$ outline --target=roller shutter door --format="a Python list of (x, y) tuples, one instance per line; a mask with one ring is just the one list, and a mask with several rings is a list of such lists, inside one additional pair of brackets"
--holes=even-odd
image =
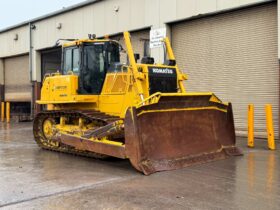
[[(144, 51), (145, 41), (149, 40), (150, 34), (149, 36), (150, 30), (151, 29), (147, 29), (145, 30), (138, 31), (136, 32), (132, 32), (131, 35), (131, 40), (134, 52), (140, 54), (140, 60), (144, 55)], [(114, 36), (110, 37), (111, 39), (118, 40), (125, 50), (125, 45), (123, 37), (123, 35), (116, 35), (118, 36)], [(127, 59), (125, 54), (123, 52), (121, 55), (121, 62), (124, 63), (125, 63)]]
[(23, 56), (19, 56), (15, 57), (7, 58), (4, 60), (5, 80), (5, 99), (6, 101), (17, 102), (27, 102), (31, 101), (31, 86), (29, 78), (29, 58), (28, 54)]
[(178, 23), (172, 25), (172, 42), (179, 67), (189, 75), (189, 79), (186, 83), (187, 91), (212, 91), (224, 101), (231, 101), (233, 105), (236, 130), (238, 135), (247, 135), (247, 105), (251, 103), (255, 104), (255, 136), (264, 138), (266, 133), (264, 104), (270, 103), (273, 105), (274, 119), (274, 128), (278, 137), (279, 84), (279, 71), (277, 53), (277, 4), (272, 3), (264, 5), (195, 20)]
[(41, 53), (41, 67), (42, 82), (46, 73), (47, 74), (56, 73), (58, 70), (60, 73), (61, 69), (61, 63), (62, 57), (61, 59), (62, 53), (62, 49), (60, 48), (54, 48), (54, 49), (43, 51)]

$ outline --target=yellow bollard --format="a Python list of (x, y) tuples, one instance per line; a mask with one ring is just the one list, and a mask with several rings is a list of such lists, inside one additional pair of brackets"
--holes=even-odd
[(1, 102), (1, 122), (4, 122), (5, 116), (5, 102)]
[(6, 122), (9, 123), (10, 123), (10, 102), (6, 102)]
[(268, 148), (271, 150), (275, 150), (275, 143), (274, 134), (273, 121), (272, 112), (272, 108), (271, 104), (267, 104), (265, 107), (266, 115), (267, 134), (268, 140)]
[(248, 141), (247, 146), (252, 148), (253, 146), (254, 148), (254, 106), (253, 104), (249, 104), (248, 107)]

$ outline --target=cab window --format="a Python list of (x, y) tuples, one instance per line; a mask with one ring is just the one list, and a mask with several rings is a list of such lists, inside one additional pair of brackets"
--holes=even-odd
[(80, 49), (76, 48), (74, 49), (73, 50), (73, 68), (72, 68), (74, 73), (77, 74), (79, 73), (79, 50)]
[(66, 74), (70, 71), (72, 71), (74, 74), (79, 75), (80, 58), (79, 49), (77, 48), (66, 48), (64, 51), (64, 64), (63, 73)]

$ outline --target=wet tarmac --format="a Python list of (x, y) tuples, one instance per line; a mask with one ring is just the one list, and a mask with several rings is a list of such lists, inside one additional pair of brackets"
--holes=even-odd
[(206, 164), (198, 165), (175, 171), (157, 173), (149, 176), (145, 176), (135, 171), (127, 161), (113, 159), (105, 161), (47, 151), (38, 148), (33, 140), (31, 123), (24, 123), (7, 125), (0, 123), (0, 207), (4, 209), (136, 209), (247, 209), (280, 209), (280, 150), (272, 151), (267, 150), (265, 141), (257, 140), (255, 149), (246, 149), (246, 139), (238, 138), (238, 144), (243, 150), (244, 156), (229, 159)]

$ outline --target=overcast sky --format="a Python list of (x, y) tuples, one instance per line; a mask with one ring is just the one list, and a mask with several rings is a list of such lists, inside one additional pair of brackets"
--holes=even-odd
[(58, 10), (63, 8), (64, 7), (71, 6), (78, 3), (85, 1), (86, 0), (0, 0), (0, 30), (7, 27), (23, 22), (27, 20), (35, 18)]

